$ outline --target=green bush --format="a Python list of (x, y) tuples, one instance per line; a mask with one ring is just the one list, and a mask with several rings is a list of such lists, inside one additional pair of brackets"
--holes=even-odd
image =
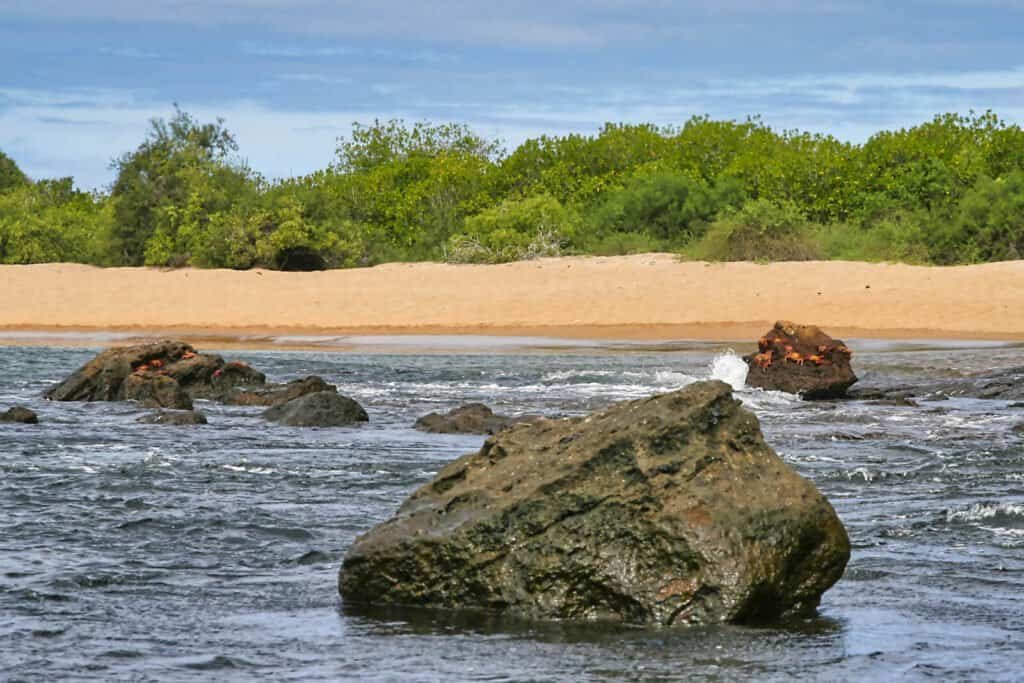
[(464, 230), (448, 239), (447, 260), (454, 263), (499, 263), (548, 256), (556, 256), (575, 239), (580, 224), (579, 217), (550, 196), (542, 195), (520, 200), (507, 200), (498, 206), (466, 219)]
[(775, 203), (765, 199), (758, 199), (746, 203), (738, 210), (727, 212), (712, 224), (703, 238), (684, 254), (690, 258), (709, 261), (797, 261), (818, 259), (822, 257), (822, 250), (816, 234), (817, 227), (809, 222), (794, 202)]
[(103, 237), (108, 234), (112, 221), (109, 205), (99, 202), (90, 194), (74, 191), (70, 177), (59, 180), (46, 180), (23, 186), (0, 195), (0, 263), (21, 264), (68, 261), (84, 263), (102, 263)]
[(1024, 171), (1017, 170), (1004, 177), (993, 179), (983, 176), (966, 194), (954, 212), (952, 220), (936, 234), (933, 247), (933, 258), (940, 263), (973, 263), (1019, 259), (1024, 258)]
[(915, 264), (924, 264), (929, 262), (930, 253), (927, 244), (927, 229), (928, 214), (916, 214), (909, 212), (896, 212), (868, 225), (833, 224), (821, 227), (820, 240), (824, 254), (828, 259), (875, 262), (899, 262)]
[(609, 193), (607, 198), (591, 216), (589, 228), (600, 240), (615, 233), (633, 233), (642, 234), (665, 245), (682, 246), (703, 235), (709, 220), (723, 208), (739, 202), (741, 196), (738, 183), (727, 182), (715, 188), (679, 172), (657, 170), (652, 173), (633, 176), (621, 189)]

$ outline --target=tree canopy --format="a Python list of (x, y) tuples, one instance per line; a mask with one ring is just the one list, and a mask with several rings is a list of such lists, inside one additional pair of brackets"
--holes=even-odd
[(757, 118), (726, 122), (699, 115), (677, 126), (609, 123), (593, 135), (539, 136), (509, 151), (460, 123), (385, 121), (354, 125), (350, 134), (337, 141), (334, 164), (310, 175), (268, 182), (239, 159), (237, 141), (222, 119), (204, 123), (176, 107), (169, 119), (154, 119), (140, 145), (111, 162), (117, 177), (107, 192), (75, 192), (71, 179), (31, 181), (10, 158), (0, 152), (0, 262), (19, 263), (59, 260), (101, 264), (296, 269), (347, 267), (399, 260), (499, 261), (557, 254), (614, 254), (667, 249), (688, 258), (765, 260), (805, 258), (885, 259), (927, 263), (970, 263), (1024, 257), (1024, 130), (991, 113), (942, 114), (917, 126), (878, 133), (859, 145), (828, 135), (775, 130)]

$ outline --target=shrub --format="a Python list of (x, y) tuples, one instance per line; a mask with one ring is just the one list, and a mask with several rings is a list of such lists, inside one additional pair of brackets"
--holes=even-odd
[(883, 261), (922, 264), (929, 263), (929, 252), (926, 241), (925, 223), (929, 214), (917, 214), (905, 211), (898, 211), (867, 225), (834, 224), (823, 227), (819, 235), (823, 251), (827, 258), (846, 260), (877, 262)]
[(621, 189), (612, 192), (593, 214), (590, 227), (601, 238), (616, 233), (642, 233), (667, 244), (682, 246), (703, 235), (709, 220), (723, 208), (739, 201), (740, 191), (738, 183), (728, 183), (712, 188), (700, 181), (679, 172), (662, 170), (635, 176)]
[(994, 179), (983, 177), (967, 192), (954, 213), (951, 221), (934, 235), (933, 256), (939, 263), (971, 263), (1017, 259), (1024, 258), (1024, 171), (1017, 170), (1002, 178)]
[(816, 226), (810, 223), (793, 202), (774, 203), (763, 198), (745, 203), (741, 209), (726, 213), (712, 224), (703, 239), (685, 254), (698, 260), (721, 261), (792, 261), (821, 259), (822, 251), (817, 239)]
[(579, 227), (579, 217), (550, 196), (540, 195), (521, 200), (507, 200), (498, 206), (466, 219), (463, 231), (451, 237), (448, 241), (446, 259), (453, 263), (494, 263), (560, 255), (563, 249), (573, 241)]

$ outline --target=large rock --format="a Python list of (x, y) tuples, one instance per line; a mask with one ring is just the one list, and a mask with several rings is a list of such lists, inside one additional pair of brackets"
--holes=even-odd
[(756, 418), (733, 399), (728, 385), (716, 381), (696, 383), (676, 392), (619, 404), (587, 417), (515, 426), (489, 439), (479, 452), (454, 460), (402, 505), (396, 516), (354, 541), (339, 574), (339, 589), (346, 602), (454, 608), (489, 608), (531, 618), (596, 620), (665, 625), (716, 622), (756, 622), (815, 609), (822, 593), (840, 577), (851, 553), (846, 531), (827, 500), (765, 445)]
[(38, 417), (36, 413), (30, 409), (19, 406), (14, 406), (0, 413), (0, 423), (13, 423), (34, 424), (38, 424)]
[(368, 416), (364, 409), (354, 400), (331, 391), (323, 391), (305, 395), (290, 401), (273, 406), (262, 414), (265, 419), (289, 426), (312, 427), (328, 427), (343, 426), (368, 421)]
[(524, 416), (517, 418), (497, 415), (487, 406), (481, 403), (471, 403), (453, 409), (444, 414), (432, 413), (419, 418), (414, 425), (415, 429), (426, 432), (444, 434), (487, 434), (492, 435), (514, 424), (535, 422), (544, 419), (538, 416)]
[(823, 399), (843, 397), (849, 387), (858, 380), (851, 367), (852, 351), (840, 340), (833, 339), (814, 325), (799, 325), (786, 321), (780, 321), (758, 341), (759, 352), (745, 357), (749, 370), (746, 382), (749, 386), (798, 394), (806, 399)]

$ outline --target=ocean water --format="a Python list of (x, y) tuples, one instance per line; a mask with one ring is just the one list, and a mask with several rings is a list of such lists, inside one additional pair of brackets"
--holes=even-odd
[[(497, 347), (478, 353), (470, 343), (444, 353), (229, 351), (280, 381), (318, 373), (366, 406), (373, 422), (362, 427), (314, 430), (273, 426), (258, 419), (259, 409), (199, 403), (211, 424), (180, 429), (135, 423), (144, 410), (130, 403), (49, 403), (39, 395), (96, 353), (88, 348), (0, 347), (0, 409), (19, 402), (39, 412), (42, 425), (0, 425), (0, 680), (532, 680), (1020, 680), (1024, 675), (1024, 429), (1024, 407), (1008, 402), (957, 397), (910, 406), (875, 405), (862, 401), (805, 403), (785, 394), (745, 389), (743, 363), (720, 344)], [(352, 538), (391, 515), (409, 493), (457, 455), (477, 449), (484, 437), (428, 435), (410, 429), (416, 416), (479, 400), (504, 413), (580, 414), (621, 400), (667, 391), (710, 376), (728, 381), (760, 419), (769, 444), (829, 497), (850, 533), (854, 552), (844, 578), (825, 595), (817, 617), (757, 628), (718, 626), (670, 630), (523, 622), (481, 614), (348, 608), (336, 594), (337, 570)], [(855, 342), (855, 366), (867, 385), (920, 383), (1020, 365), (1021, 346)]]

